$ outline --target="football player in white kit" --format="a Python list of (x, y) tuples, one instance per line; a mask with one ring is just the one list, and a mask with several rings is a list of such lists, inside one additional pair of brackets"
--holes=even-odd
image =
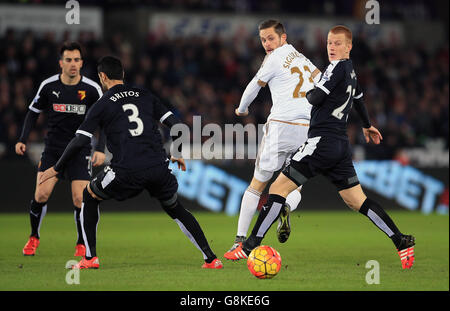
[[(259, 90), (269, 84), (273, 105), (263, 130), (264, 134), (258, 151), (253, 178), (242, 199), (237, 232), (234, 244), (229, 251), (224, 254), (226, 259), (234, 260), (231, 252), (245, 240), (252, 219), (257, 209), (261, 194), (274, 173), (281, 169), (283, 165), (288, 163), (292, 154), (296, 152), (307, 139), (310, 117), (311, 106), (306, 99), (306, 92), (314, 87), (314, 81), (320, 81), (320, 72), (309, 60), (286, 41), (287, 37), (284, 27), (278, 20), (266, 20), (259, 25), (259, 34), (262, 45), (267, 54), (260, 69), (247, 86), (242, 96), (239, 107), (234, 112), (239, 116), (248, 116), (248, 108), (258, 94)], [(290, 232), (289, 213), (296, 209), (301, 199), (300, 187), (288, 195), (285, 207), (281, 210), (277, 232), (278, 239), (282, 244), (288, 239)]]

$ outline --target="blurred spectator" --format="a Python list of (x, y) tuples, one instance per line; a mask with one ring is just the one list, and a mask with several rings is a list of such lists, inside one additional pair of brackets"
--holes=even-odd
[[(271, 108), (270, 91), (264, 87), (250, 108), (251, 116), (242, 119), (234, 116), (234, 110), (238, 105), (242, 92), (261, 64), (264, 54), (257, 38), (250, 38), (245, 41), (225, 41), (219, 38), (210, 39), (193, 37), (170, 40), (150, 33), (141, 47), (136, 47), (124, 40), (125, 36), (118, 34), (108, 42), (102, 42), (84, 33), (80, 39), (85, 49), (82, 73), (97, 81), (95, 61), (104, 54), (114, 54), (122, 58), (126, 69), (125, 81), (147, 87), (176, 109), (177, 113), (188, 125), (192, 125), (192, 116), (201, 115), (203, 125), (214, 122), (222, 126), (227, 123), (264, 123)], [(448, 149), (449, 63), (448, 44), (430, 54), (420, 47), (395, 47), (381, 46), (371, 50), (365, 42), (365, 38), (355, 38), (355, 60), (358, 78), (364, 89), (365, 101), (374, 125), (380, 129), (384, 138), (383, 145), (375, 147), (364, 143), (358, 120), (354, 112), (349, 119), (349, 135), (352, 143), (364, 145), (368, 158), (391, 159), (401, 157), (403, 148), (424, 146), (428, 139), (443, 139)], [(13, 147), (19, 135), (28, 106), (39, 86), (39, 82), (59, 71), (58, 60), (58, 47), (61, 42), (55, 42), (54, 36), (50, 33), (40, 37), (30, 31), (19, 33), (9, 30), (0, 39), (3, 48), (0, 52), (0, 143), (5, 144), (8, 155), (13, 155)], [(328, 63), (323, 46), (315, 50), (305, 50), (301, 42), (291, 42), (323, 70)], [(30, 137), (30, 141), (42, 141), (44, 134), (44, 120), (42, 116)]]
[[(150, 6), (155, 9), (162, 10), (175, 10), (191, 12), (200, 12), (204, 11), (211, 12), (231, 12), (246, 13), (285, 12), (303, 14), (307, 13), (312, 15), (353, 16), (357, 17), (361, 10), (365, 6), (366, 0), (313, 0), (309, 1), (273, 0), (81, 0), (82, 5), (94, 5), (109, 9), (112, 8), (142, 6)], [(446, 4), (441, 4), (437, 1), (411, 0), (384, 0), (380, 7), (382, 16), (387, 19), (407, 20), (418, 19), (431, 19), (442, 14), (442, 6)], [(21, 0), (20, 3), (41, 4), (60, 4), (61, 0)], [(3, 0), (4, 3), (17, 3), (17, 0)]]

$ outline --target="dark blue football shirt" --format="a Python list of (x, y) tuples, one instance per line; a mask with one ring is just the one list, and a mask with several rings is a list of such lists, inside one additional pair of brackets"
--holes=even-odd
[(113, 155), (111, 167), (131, 171), (139, 170), (163, 164), (168, 159), (163, 147), (162, 138), (158, 128), (158, 122), (162, 122), (173, 113), (156, 97), (147, 90), (126, 85), (118, 84), (108, 90), (89, 111), (84, 121), (80, 126), (76, 133), (91, 137), (99, 125), (104, 130), (107, 141), (107, 148)]
[(347, 119), (353, 103), (353, 99), (360, 99), (363, 95), (361, 88), (357, 82), (357, 78), (350, 59), (332, 61), (322, 75), (320, 80), (316, 86), (327, 94), (324, 102), (319, 105), (312, 106), (311, 115), (310, 128), (308, 133), (308, 137), (326, 136), (333, 137), (340, 139), (348, 139), (347, 132)]

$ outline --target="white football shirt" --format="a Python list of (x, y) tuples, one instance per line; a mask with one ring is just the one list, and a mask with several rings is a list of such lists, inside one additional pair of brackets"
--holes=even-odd
[(286, 44), (278, 48), (268, 55), (256, 75), (257, 79), (269, 84), (273, 104), (268, 120), (272, 119), (285, 121), (289, 121), (299, 119), (310, 119), (310, 112), (312, 107), (306, 99), (306, 92), (314, 88), (314, 82), (311, 75), (317, 68), (313, 65), (311, 61), (289, 44)]

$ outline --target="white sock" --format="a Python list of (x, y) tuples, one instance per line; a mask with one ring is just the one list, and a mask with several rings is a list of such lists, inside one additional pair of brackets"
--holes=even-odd
[(246, 236), (253, 217), (257, 209), (261, 194), (261, 193), (249, 187), (245, 192), (242, 199), (238, 224), (237, 236)]
[(286, 199), (286, 203), (289, 205), (290, 209), (291, 212), (295, 210), (298, 206), (301, 200), (301, 194), (298, 188), (296, 189), (290, 193), (289, 194)]

